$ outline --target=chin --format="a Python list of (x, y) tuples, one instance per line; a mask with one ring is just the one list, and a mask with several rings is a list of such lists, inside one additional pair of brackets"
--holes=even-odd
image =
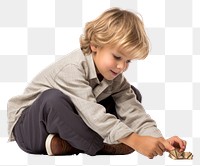
[(110, 81), (114, 80), (117, 76), (104, 76), (105, 79)]
[(104, 77), (105, 79), (111, 81), (115, 79), (117, 77), (112, 78), (108, 78)]

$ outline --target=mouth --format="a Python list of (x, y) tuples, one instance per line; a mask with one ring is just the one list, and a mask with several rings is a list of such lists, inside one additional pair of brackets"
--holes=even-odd
[(110, 70), (113, 75), (116, 76), (120, 73), (115, 72), (112, 70)]

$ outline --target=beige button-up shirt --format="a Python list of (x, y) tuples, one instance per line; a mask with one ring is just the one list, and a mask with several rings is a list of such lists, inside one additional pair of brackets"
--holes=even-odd
[[(78, 49), (54, 63), (45, 69), (35, 77), (25, 90), (23, 94), (12, 98), (8, 102), (8, 127), (9, 139), (11, 142), (14, 138), (12, 131), (23, 110), (34, 102), (40, 95), (44, 91), (51, 88), (55, 88), (61, 91), (70, 97), (78, 113), (87, 125), (104, 139), (104, 142), (112, 144), (117, 143), (119, 139), (125, 137), (134, 132), (143, 135), (149, 135), (157, 137), (163, 136), (157, 128), (155, 121), (145, 112), (143, 107), (136, 99), (136, 97), (130, 85), (122, 74), (118, 76), (113, 80), (108, 80), (104, 79), (100, 82), (97, 76), (95, 66), (93, 60), (92, 55), (88, 55), (84, 56), (81, 50)], [(114, 115), (107, 113), (104, 107), (97, 103), (100, 101), (111, 95), (116, 102), (116, 109), (119, 119), (117, 119)]]

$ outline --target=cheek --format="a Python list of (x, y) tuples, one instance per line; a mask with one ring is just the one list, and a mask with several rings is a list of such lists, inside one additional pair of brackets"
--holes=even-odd
[(113, 58), (114, 57), (109, 57), (111, 58), (107, 59), (107, 64), (112, 67), (114, 67), (118, 64), (117, 63)]
[(105, 58), (101, 61), (101, 65), (108, 68), (109, 67), (111, 67), (115, 65), (115, 62), (110, 58), (107, 57)]
[(106, 66), (112, 68), (116, 66), (115, 62), (111, 61), (107, 61), (106, 64)]

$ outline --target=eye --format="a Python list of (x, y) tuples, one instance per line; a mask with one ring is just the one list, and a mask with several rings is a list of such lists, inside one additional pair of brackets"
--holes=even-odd
[(116, 60), (121, 60), (121, 57), (120, 56), (116, 56), (114, 53), (113, 56)]
[(132, 62), (131, 60), (127, 60), (126, 63), (128, 64)]

